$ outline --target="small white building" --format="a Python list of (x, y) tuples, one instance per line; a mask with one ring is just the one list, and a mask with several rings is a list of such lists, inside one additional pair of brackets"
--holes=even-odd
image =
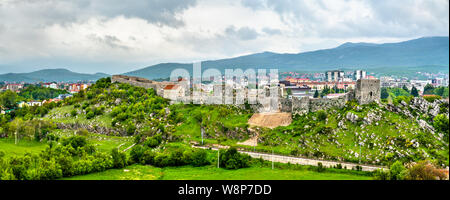
[(165, 86), (163, 90), (164, 90), (163, 97), (169, 99), (173, 100), (177, 100), (180, 97), (184, 97), (185, 95), (185, 89), (182, 87), (176, 84), (172, 84)]

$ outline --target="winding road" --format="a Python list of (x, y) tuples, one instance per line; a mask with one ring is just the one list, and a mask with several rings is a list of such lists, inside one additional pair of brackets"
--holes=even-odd
[[(358, 164), (352, 163), (332, 161), (305, 158), (297, 157), (286, 156), (273, 154), (252, 152), (246, 151), (238, 150), (238, 152), (247, 154), (251, 156), (253, 158), (261, 158), (265, 160), (270, 161), (282, 163), (289, 163), (294, 164), (307, 165), (318, 166), (318, 163), (322, 163), (323, 166), (329, 167), (333, 167), (337, 165), (337, 164), (341, 164), (343, 169), (344, 168), (349, 169), (355, 168)], [(379, 169), (387, 169), (387, 168), (383, 166), (363, 165), (359, 165), (360, 166), (362, 167), (362, 171), (373, 171)], [(192, 147), (196, 148), (209, 149), (213, 150), (217, 150), (220, 149), (216, 147), (194, 146)]]

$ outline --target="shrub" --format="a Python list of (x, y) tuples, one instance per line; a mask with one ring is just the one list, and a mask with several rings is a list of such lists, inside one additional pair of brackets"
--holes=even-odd
[(202, 149), (197, 149), (193, 151), (191, 159), (191, 164), (194, 166), (202, 166), (210, 164), (210, 161), (208, 159), (208, 155), (206, 150)]
[(141, 161), (141, 163), (146, 164), (154, 164), (154, 158), (156, 157), (156, 153), (150, 150), (146, 150), (143, 154)]
[(389, 171), (381, 169), (377, 169), (374, 173), (374, 179), (377, 180), (390, 180), (390, 175)]
[(129, 123), (126, 127), (126, 131), (128, 135), (133, 135), (135, 133), (136, 129), (135, 125), (133, 123)]
[(323, 166), (322, 162), (318, 162), (317, 170), (318, 172), (322, 172), (325, 171), (326, 168)]
[(115, 117), (121, 113), (122, 113), (122, 109), (119, 107), (117, 106), (113, 108), (110, 114), (112, 117)]
[(233, 147), (220, 154), (220, 166), (224, 166), (227, 169), (235, 169), (244, 168), (249, 166), (250, 157), (248, 155), (242, 154), (239, 153), (236, 148)]
[(169, 156), (163, 153), (160, 153), (156, 155), (154, 159), (154, 165), (158, 167), (164, 167), (169, 166), (170, 162)]
[(89, 132), (85, 129), (80, 129), (76, 131), (76, 134), (80, 136), (88, 136)]
[(111, 154), (113, 161), (113, 167), (116, 168), (122, 168), (126, 166), (127, 164), (126, 154), (123, 152), (119, 152), (119, 150), (115, 148), (113, 148)]
[(423, 98), (429, 102), (431, 102), (431, 103), (438, 99), (441, 99), (441, 96), (435, 95), (424, 95)]
[(71, 116), (74, 117), (77, 115), (77, 111), (75, 109), (71, 111)]
[(75, 149), (79, 148), (84, 147), (87, 145), (87, 141), (86, 137), (82, 136), (74, 136), (67, 138), (62, 141), (62, 145), (64, 146), (68, 146), (69, 145)]
[(86, 115), (87, 120), (88, 119), (91, 119), (95, 117), (95, 115), (93, 111), (89, 111)]
[(170, 155), (169, 153), (169, 157), (170, 163), (169, 161), (168, 165), (173, 166), (181, 166), (185, 164), (184, 160), (183, 159), (183, 152), (181, 150), (177, 149), (178, 150), (171, 151)]
[(130, 157), (133, 162), (137, 163), (141, 163), (141, 159), (143, 156), (146, 149), (140, 145), (136, 145), (131, 149), (130, 153)]
[(324, 135), (328, 135), (333, 133), (333, 128), (329, 126), (323, 125), (321, 125), (316, 128), (316, 133)]
[(439, 114), (432, 120), (434, 121), (433, 124), (434, 128), (438, 131), (444, 133), (447, 138), (449, 135), (449, 118), (447, 118), (447, 116), (443, 114)]
[(362, 171), (362, 166), (358, 165), (354, 167), (354, 170), (358, 171)]
[(396, 161), (395, 163), (391, 165), (390, 170), (390, 180), (402, 180), (404, 179), (406, 174), (406, 170), (402, 163), (400, 161)]
[(320, 109), (317, 113), (317, 116), (318, 120), (322, 121), (326, 120), (327, 116), (327, 113), (325, 111), (321, 110)]
[(426, 161), (420, 161), (409, 169), (408, 168), (408, 173), (406, 177), (407, 180), (439, 180), (437, 179), (443, 180), (446, 178), (446, 174), (438, 169), (437, 169), (431, 164)]
[(154, 148), (160, 145), (162, 141), (162, 138), (160, 134), (150, 137), (147, 137), (144, 143), (142, 143), (146, 146), (151, 147), (149, 148)]

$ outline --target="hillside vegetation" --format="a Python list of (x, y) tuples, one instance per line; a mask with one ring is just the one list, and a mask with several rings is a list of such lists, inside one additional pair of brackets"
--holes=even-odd
[[(60, 102), (19, 109), (10, 114), (0, 116), (0, 150), (0, 179), (55, 179), (121, 168), (134, 164), (150, 165), (163, 169), (173, 169), (168, 167), (181, 167), (178, 169), (188, 169), (205, 166), (200, 170), (210, 171), (208, 166), (217, 165), (217, 154), (210, 150), (192, 148), (192, 144), (214, 145), (218, 144), (261, 152), (273, 152), (280, 154), (350, 162), (398, 167), (416, 162), (429, 167), (423, 160), (441, 168), (449, 165), (449, 155), (448, 102), (440, 99), (426, 99), (409, 96), (401, 96), (394, 98), (392, 104), (384, 103), (374, 103), (367, 105), (359, 105), (352, 100), (342, 107), (295, 116), (289, 126), (272, 129), (249, 127), (248, 120), (253, 114), (252, 110), (226, 105), (215, 105), (169, 104), (168, 100), (156, 95), (155, 91), (120, 83), (111, 83), (111, 78), (103, 78), (86, 90)], [(262, 160), (252, 159), (245, 155), (237, 152), (236, 148), (220, 151), (220, 166), (229, 170), (247, 168), (263, 168), (268, 166)], [(258, 146), (252, 147), (237, 144), (258, 134)], [(398, 177), (394, 173), (387, 175), (380, 171), (376, 177)], [(324, 172), (324, 167), (305, 168), (310, 171)], [(341, 169), (335, 169), (325, 169), (330, 172), (340, 173)], [(358, 171), (342, 169), (351, 173), (359, 173)], [(411, 167), (407, 169), (416, 170), (427, 169)]]

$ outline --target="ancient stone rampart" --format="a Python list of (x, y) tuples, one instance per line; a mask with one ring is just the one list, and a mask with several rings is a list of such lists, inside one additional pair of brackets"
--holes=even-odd
[(143, 78), (130, 76), (122, 75), (113, 75), (112, 78), (112, 82), (124, 83), (132, 85), (139, 87), (143, 87), (147, 89), (151, 88), (154, 89), (158, 96), (163, 96), (163, 88), (167, 85), (171, 83), (167, 82), (159, 82), (150, 80)]
[[(351, 90), (345, 95), (335, 98), (317, 98), (301, 97), (303, 98), (292, 97), (292, 99), (284, 98), (279, 97), (278, 106), (278, 110), (276, 104), (272, 104), (272, 102), (266, 102), (250, 105), (255, 112), (288, 112), (294, 114), (304, 114), (310, 112), (315, 112), (319, 110), (326, 110), (335, 107), (339, 108), (345, 106), (346, 102), (355, 99), (361, 104), (366, 104), (380, 100), (380, 81), (377, 79), (359, 79), (357, 83), (355, 90)], [(163, 96), (164, 92), (163, 88), (167, 85), (174, 83), (166, 82), (158, 82), (138, 77), (119, 75), (112, 75), (112, 82), (116, 82), (130, 84), (135, 86), (154, 89), (159, 96)]]

